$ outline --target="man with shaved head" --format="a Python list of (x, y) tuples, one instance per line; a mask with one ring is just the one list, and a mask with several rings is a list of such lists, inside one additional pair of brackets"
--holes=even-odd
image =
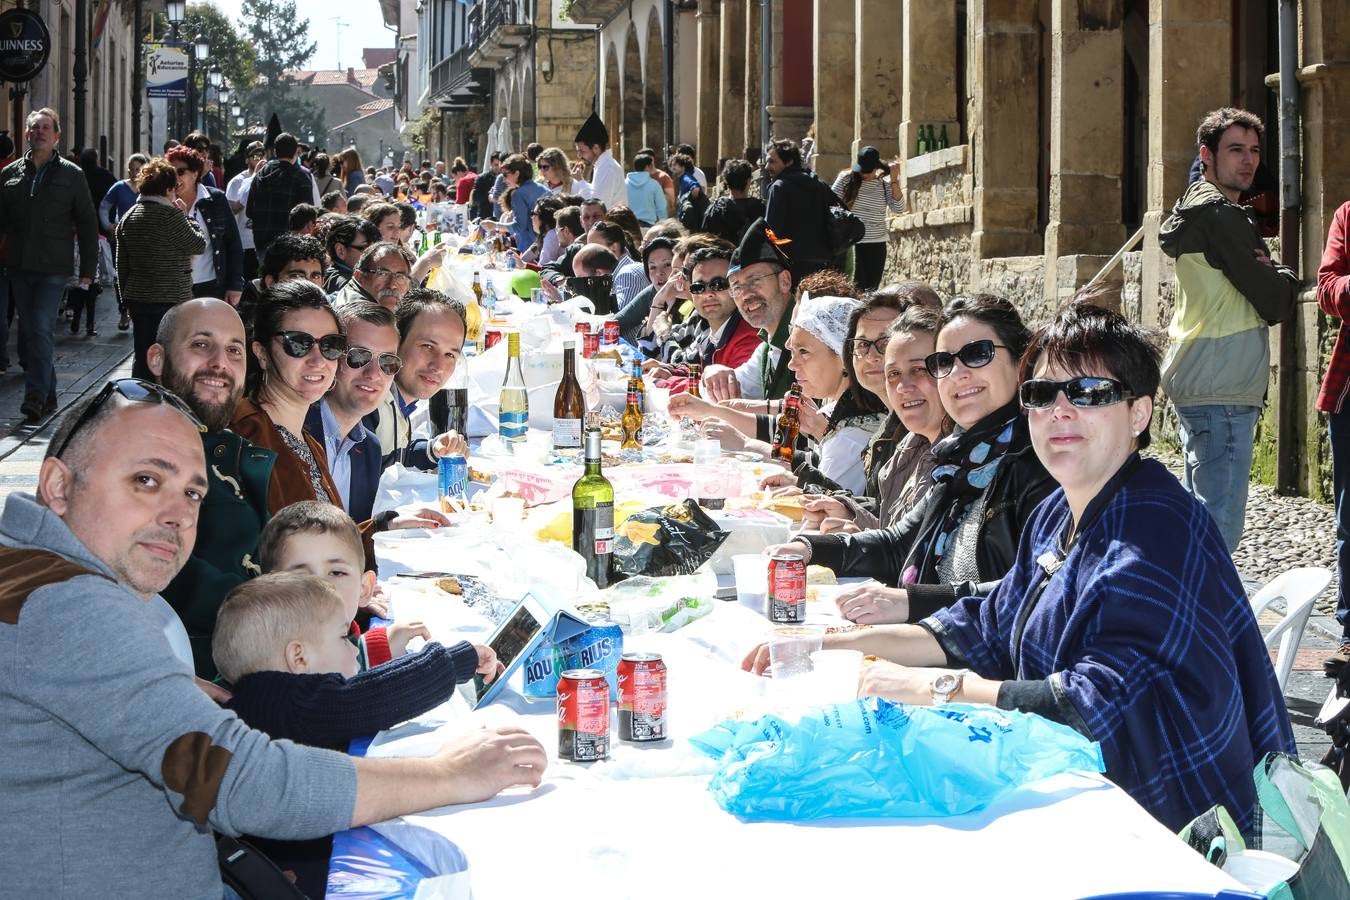
[(201, 508), (198, 543), (178, 574), (161, 593), (184, 622), (191, 643), (196, 671), (202, 678), (213, 679), (216, 673), (211, 654), (211, 638), (217, 612), (228, 590), (261, 572), (256, 561), (258, 538), (267, 520), (268, 487), (276, 454), (226, 429), (244, 389), (247, 347), (243, 324), (237, 311), (222, 300), (205, 298), (186, 301), (172, 308), (161, 321), (156, 341), (148, 350), (147, 362), (159, 383), (181, 397), (208, 429), (200, 435), (210, 489)]
[[(186, 403), (159, 385), (122, 378), (73, 408), (57, 429), (40, 468), (37, 494), (11, 493), (0, 512), (0, 756), (5, 762), (0, 848), (36, 847), (39, 853), (0, 853), (0, 879), (8, 896), (135, 897), (145, 900), (224, 897), (213, 831), (300, 841), (446, 804), (483, 801), (510, 785), (538, 785), (548, 758), (539, 743), (520, 728), (475, 729), (425, 759), (367, 759), (268, 738), (217, 705), (194, 681), (180, 625), (157, 595), (184, 564), (197, 541), (199, 515), (211, 486), (198, 435), (205, 426)], [(158, 347), (183, 383), (212, 389), (206, 404), (214, 408), (230, 392), (228, 352), (209, 351), (216, 341), (231, 348), (236, 325), (209, 319), (215, 301), (179, 317)]]

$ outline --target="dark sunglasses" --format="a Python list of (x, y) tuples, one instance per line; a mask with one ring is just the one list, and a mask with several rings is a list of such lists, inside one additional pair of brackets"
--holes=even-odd
[[(360, 369), (366, 366), (375, 358), (375, 354), (367, 348), (352, 345), (346, 352), (346, 361), (349, 368), (354, 369)], [(395, 354), (386, 352), (378, 354), (378, 366), (385, 375), (394, 376), (400, 371), (402, 365), (401, 358)]]
[(985, 367), (994, 359), (995, 349), (1008, 349), (1003, 345), (999, 345), (988, 339), (983, 339), (968, 343), (955, 352), (939, 351), (928, 355), (924, 360), (925, 367), (933, 378), (942, 378), (951, 374), (957, 360), (970, 369)]
[(872, 340), (859, 338), (852, 339), (853, 355), (858, 357), (865, 355), (870, 351), (874, 351), (879, 356), (884, 356), (889, 337), (883, 337)]
[(54, 454), (58, 459), (63, 454), (78, 431), (94, 417), (114, 393), (132, 402), (169, 405), (185, 415), (200, 432), (207, 433), (207, 427), (186, 403), (175, 394), (158, 385), (133, 378), (124, 378), (108, 382), (96, 397), (84, 410), (67, 433)]
[(187, 168), (175, 168), (175, 173), (180, 177), (189, 173), (191, 170)]
[(724, 277), (718, 276), (705, 281), (694, 281), (689, 284), (689, 290), (691, 294), (701, 294), (709, 291), (716, 292), (728, 291), (730, 288), (730, 283), (728, 279)]
[(1074, 407), (1087, 408), (1104, 407), (1135, 398), (1120, 381), (1104, 377), (1082, 376), (1063, 381), (1044, 379), (1030, 379), (1020, 386), (1019, 393), (1021, 404), (1025, 409), (1045, 409), (1053, 406), (1061, 391)]
[(292, 358), (301, 359), (308, 355), (317, 342), (321, 355), (328, 360), (338, 360), (347, 350), (347, 341), (344, 335), (334, 333), (317, 338), (303, 331), (283, 331), (276, 336), (282, 343), (283, 351)]

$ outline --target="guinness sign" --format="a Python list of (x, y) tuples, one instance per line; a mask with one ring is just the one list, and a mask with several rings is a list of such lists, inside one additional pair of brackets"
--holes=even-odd
[(15, 82), (26, 82), (32, 80), (41, 71), (48, 61), (51, 45), (50, 35), (43, 19), (34, 12), (26, 9), (11, 9), (0, 13), (0, 81)]

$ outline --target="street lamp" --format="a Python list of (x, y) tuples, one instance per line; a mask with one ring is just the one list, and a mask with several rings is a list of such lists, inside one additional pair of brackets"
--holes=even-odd
[(175, 30), (184, 21), (186, 14), (186, 0), (166, 0), (166, 17)]
[(210, 45), (209, 40), (203, 33), (199, 33), (193, 40), (193, 51), (197, 62), (205, 62), (210, 53)]
[(245, 118), (241, 115), (236, 115), (235, 119), (236, 123), (236, 126), (242, 128), (245, 122)]
[(231, 107), (231, 114), (236, 117), (242, 117), (242, 107), (238, 102), (234, 102)]

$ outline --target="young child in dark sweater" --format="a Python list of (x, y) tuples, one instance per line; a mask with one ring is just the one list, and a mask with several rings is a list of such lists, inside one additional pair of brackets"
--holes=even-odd
[[(359, 635), (352, 622), (359, 605), (368, 600), (374, 583), (363, 571), (364, 555), (356, 525), (338, 506), (305, 502), (282, 509), (263, 532), (260, 551), (266, 574), (238, 586), (228, 594), (219, 611), (212, 642), (213, 659), (222, 676), (232, 685), (232, 698), (224, 704), (247, 724), (276, 738), (345, 751), (351, 739), (371, 735), (428, 711), (449, 699), (456, 687), (480, 672), (490, 683), (503, 669), (491, 648), (462, 641), (448, 648), (433, 641), (414, 654), (403, 654), (408, 640), (413, 634), (429, 635), (420, 623), (390, 626), (388, 644), (394, 659), (360, 671)], [(254, 839), (254, 843), (281, 867), (296, 873), (298, 887), (310, 897), (323, 897), (332, 838), (302, 842), (282, 842)]]

